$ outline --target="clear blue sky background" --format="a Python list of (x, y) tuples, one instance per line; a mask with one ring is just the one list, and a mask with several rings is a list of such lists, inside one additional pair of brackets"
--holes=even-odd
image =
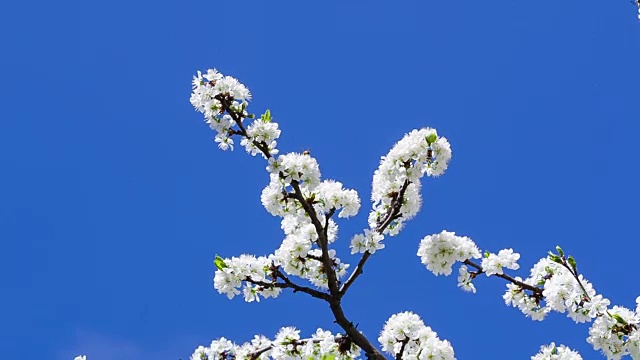
[[(600, 358), (585, 341), (588, 326), (577, 326), (560, 313), (539, 324), (503, 304), (504, 281), (480, 277), (475, 296), (456, 289), (456, 279), (432, 276), (415, 255), (421, 237), (446, 229), (472, 237), (484, 250), (512, 247), (522, 254), (520, 275), (558, 243), (577, 258), (580, 269), (612, 303), (631, 307), (639, 294), (637, 263), (640, 248), (637, 223), (640, 198), (638, 165), (640, 24), (630, 1), (322, 1), (316, 5), (302, 1), (113, 1), (105, 2), (69, 1), (16, 1), (4, 3), (0, 12), (0, 171), (0, 348), (3, 359), (64, 360), (85, 352), (91, 360), (186, 359), (196, 346), (221, 336), (243, 343), (257, 333), (272, 336), (280, 326), (295, 325), (308, 335), (320, 326), (336, 331), (326, 305), (299, 294), (285, 293), (280, 299), (248, 304), (218, 295), (212, 287), (213, 254), (271, 253), (283, 238), (277, 221), (261, 207), (258, 196), (268, 179), (262, 160), (240, 152), (224, 153), (215, 148), (210, 131), (188, 103), (191, 77), (196, 70), (214, 67), (247, 83), (255, 96), (251, 108), (258, 113), (269, 107), (283, 131), (280, 147), (284, 152), (311, 149), (325, 175), (360, 191), (364, 211), (351, 221), (342, 221), (339, 248), (346, 249), (350, 237), (365, 226), (371, 176), (380, 157), (409, 129), (433, 126), (453, 144), (453, 161), (444, 177), (426, 180), (424, 208), (400, 236), (386, 240), (387, 249), (375, 255), (345, 301), (345, 312), (373, 341), (391, 313), (414, 310), (443, 338), (451, 340), (459, 359), (529, 358), (544, 343), (555, 341), (579, 349), (587, 360)], [(343, 251), (346, 262), (358, 261)]]

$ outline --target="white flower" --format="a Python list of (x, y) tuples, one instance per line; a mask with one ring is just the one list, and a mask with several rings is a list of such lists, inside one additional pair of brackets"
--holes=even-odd
[(417, 255), (421, 257), (422, 263), (431, 271), (436, 275), (443, 274), (449, 276), (452, 271), (452, 267), (455, 262), (462, 262), (465, 260), (473, 258), (480, 258), (480, 251), (472, 240), (467, 237), (456, 236), (454, 232), (449, 232), (445, 230), (440, 233), (427, 236), (421, 240)]
[[(591, 343), (595, 350), (601, 350), (604, 355), (611, 359), (619, 359), (626, 355), (631, 355), (635, 360), (640, 354), (640, 335), (638, 332), (638, 324), (640, 324), (640, 317), (632, 311), (623, 307), (615, 306), (596, 319), (589, 330), (589, 336), (586, 341)], [(635, 329), (627, 334), (625, 330), (635, 326)]]
[(476, 289), (473, 283), (472, 282), (472, 277), (470, 273), (468, 272), (467, 267), (466, 265), (462, 265), (459, 269), (458, 283), (458, 287), (460, 287), (464, 291), (476, 293)]
[(276, 122), (269, 121), (262, 119), (257, 119), (246, 128), (248, 137), (243, 138), (240, 144), (245, 147), (247, 152), (254, 156), (258, 153), (262, 154), (263, 157), (267, 157), (262, 152), (255, 144), (254, 142), (265, 144), (272, 155), (273, 155), (279, 152), (276, 148), (277, 143), (276, 140), (280, 135), (281, 133)]
[[(190, 101), (196, 110), (203, 114), (206, 122), (212, 130), (216, 131), (215, 141), (220, 149), (224, 150), (233, 149), (233, 141), (230, 136), (230, 131), (237, 123), (227, 111), (230, 110), (243, 117), (249, 116), (245, 110), (251, 97), (249, 90), (235, 78), (223, 75), (214, 69), (210, 69), (203, 75), (199, 70), (192, 80), (192, 90)], [(275, 141), (270, 138), (266, 145), (275, 147)], [(229, 109), (225, 108), (221, 102), (220, 97), (222, 97), (224, 102)], [(271, 130), (274, 126), (277, 131), (277, 124), (271, 123), (270, 128)], [(267, 134), (276, 135), (276, 131), (272, 130)], [(262, 139), (259, 135), (265, 135), (259, 133), (256, 138)], [(272, 154), (278, 151), (273, 149)]]
[(337, 217), (346, 218), (356, 215), (360, 207), (360, 200), (356, 191), (348, 189), (343, 189), (342, 183), (331, 180), (325, 180), (318, 185), (313, 191), (317, 204), (317, 208), (322, 214), (326, 214), (332, 209), (341, 210)]
[(514, 253), (512, 249), (503, 249), (497, 254), (489, 254), (488, 257), (483, 258), (481, 266), (486, 274), (488, 276), (496, 274), (503, 274), (503, 268), (515, 270), (519, 269), (519, 266), (516, 261), (520, 258), (520, 254)]
[(439, 359), (444, 360), (455, 359), (454, 351), (450, 343), (445, 340), (440, 340), (435, 332), (429, 327), (425, 326), (420, 317), (411, 312), (403, 312), (391, 316), (385, 324), (378, 339), (384, 351), (391, 354), (396, 357), (403, 348), (402, 359), (417, 359), (418, 355), (422, 359)]
[(542, 346), (539, 353), (531, 357), (531, 360), (583, 360), (579, 353), (563, 345), (557, 346), (553, 343), (549, 344), (551, 345)]
[(281, 292), (281, 288), (255, 286), (246, 280), (264, 283), (271, 283), (270, 269), (273, 259), (262, 256), (257, 258), (251, 255), (242, 255), (239, 257), (235, 257), (223, 259), (224, 267), (216, 271), (214, 277), (214, 287), (219, 293), (224, 294), (230, 299), (240, 294), (239, 288), (244, 285), (243, 293), (247, 302), (259, 301), (258, 295), (261, 295), (266, 298), (271, 297), (276, 297)]
[(385, 216), (392, 210), (394, 201), (397, 201), (404, 186), (409, 184), (404, 193), (403, 200), (400, 204), (400, 218), (393, 219), (385, 230), (389, 235), (396, 235), (402, 228), (403, 223), (416, 215), (422, 204), (420, 193), (420, 179), (425, 173), (430, 176), (437, 176), (443, 173), (451, 156), (450, 145), (444, 137), (439, 137), (434, 129), (425, 128), (418, 130), (413, 130), (396, 143), (386, 156), (382, 157), (378, 168), (374, 174), (372, 184), (372, 195), (373, 207), (369, 217), (369, 227), (376, 230), (385, 220)]
[(384, 236), (375, 231), (369, 229), (365, 229), (363, 234), (357, 234), (352, 238), (350, 246), (352, 254), (357, 253), (363, 253), (367, 251), (372, 254), (381, 249), (385, 247), (382, 243)]

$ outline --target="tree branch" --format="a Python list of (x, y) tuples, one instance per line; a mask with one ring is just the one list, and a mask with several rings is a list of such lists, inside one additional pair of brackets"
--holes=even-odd
[[(290, 183), (295, 193), (287, 196), (297, 199), (309, 217), (318, 235), (318, 244), (322, 252), (321, 262), (326, 273), (330, 295), (310, 288), (297, 285), (292, 282), (278, 270), (276, 276), (282, 279), (285, 283), (271, 283), (247, 279), (248, 282), (261, 286), (269, 287), (290, 288), (302, 292), (329, 302), (331, 310), (338, 325), (342, 327), (348, 337), (358, 346), (365, 351), (367, 358), (373, 360), (386, 360), (383, 354), (375, 347), (355, 327), (345, 316), (340, 303), (341, 296), (336, 273), (328, 251), (328, 220), (336, 212), (333, 208), (325, 218), (325, 226), (320, 222), (316, 212), (303, 195), (298, 182), (294, 180)], [(223, 110), (227, 111), (237, 124), (240, 130), (233, 133), (249, 138), (247, 133), (241, 121), (243, 116), (231, 108), (232, 98), (219, 95), (215, 98), (220, 102)], [(376, 229), (381, 233), (397, 217), (403, 200), (404, 192), (409, 183), (405, 182), (400, 195), (395, 200), (383, 223)], [(253, 144), (268, 158), (272, 157), (266, 143), (253, 140)], [(351, 282), (362, 272), (362, 267), (371, 254), (365, 254), (359, 264), (359, 270)], [(253, 358), (254, 360), (269, 349), (265, 349)]]
[[(405, 195), (407, 187), (412, 183), (406, 179), (400, 191), (397, 196), (392, 202), (390, 207), (382, 220), (376, 229), (379, 234), (382, 234), (387, 227), (396, 219), (402, 216), (400, 211)], [(363, 269), (365, 264), (371, 255), (370, 251), (365, 251), (363, 254), (356, 267), (347, 280), (340, 289), (339, 294), (340, 298), (344, 296), (346, 292), (350, 287), (363, 272)]]
[(285, 289), (288, 288), (293, 289), (293, 292), (302, 292), (307, 294), (315, 298), (321, 299), (328, 302), (332, 299), (328, 294), (308, 287), (302, 286), (296, 284), (291, 281), (278, 270), (278, 277), (284, 281), (284, 283), (259, 281), (254, 280), (248, 277), (244, 280), (250, 283), (267, 288), (273, 288), (273, 287)]
[(340, 300), (334, 297), (330, 303), (330, 308), (335, 318), (335, 322), (345, 331), (347, 336), (352, 339), (354, 343), (364, 351), (368, 359), (373, 360), (386, 360), (385, 356), (375, 347), (374, 347), (364, 335), (358, 331), (351, 321), (348, 320), (345, 315), (341, 306)]
[[(494, 276), (502, 278), (514, 284), (519, 286), (524, 289), (532, 292), (534, 297), (539, 301), (544, 298), (543, 294), (543, 289), (527, 284), (512, 277), (508, 275), (503, 273), (504, 274), (491, 274)], [(463, 263), (472, 267), (478, 270), (476, 275), (480, 274), (484, 272), (482, 266), (475, 263), (469, 259), (466, 259)]]
[(338, 293), (338, 284), (336, 272), (333, 266), (333, 262), (328, 253), (328, 238), (323, 226), (320, 221), (315, 210), (304, 197), (300, 188), (298, 181), (292, 179), (291, 184), (295, 192), (296, 199), (300, 202), (315, 228), (318, 238), (318, 244), (322, 252), (322, 262), (327, 278), (328, 285), (330, 293), (333, 296)]
[[(231, 108), (231, 102), (233, 101), (233, 97), (229, 96), (226, 96), (222, 94), (217, 94), (214, 98), (219, 101), (221, 105), (223, 110), (227, 112), (237, 124), (240, 130), (238, 131), (232, 131), (232, 134), (238, 134), (248, 139), (250, 138), (242, 122), (244, 116), (240, 114)], [(254, 145), (264, 154), (267, 159), (272, 157), (269, 150), (268, 145), (264, 141), (260, 142), (253, 140), (251, 140)]]
[(406, 346), (410, 339), (407, 336), (405, 339), (401, 341), (401, 345), (402, 344), (399, 352), (395, 357), (396, 360), (402, 360), (403, 353)]

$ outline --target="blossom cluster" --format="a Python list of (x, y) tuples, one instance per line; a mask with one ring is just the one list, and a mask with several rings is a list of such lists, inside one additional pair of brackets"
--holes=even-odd
[(236, 134), (242, 134), (241, 145), (245, 147), (246, 151), (253, 155), (261, 153), (266, 159), (267, 155), (263, 150), (267, 148), (269, 155), (278, 153), (276, 140), (280, 135), (278, 124), (271, 121), (271, 115), (269, 111), (256, 120), (245, 129), (242, 123), (245, 118), (254, 116), (246, 111), (251, 94), (248, 88), (233, 77), (223, 75), (215, 69), (208, 69), (205, 74), (199, 71), (194, 77), (192, 83), (192, 90), (190, 101), (196, 110), (203, 114), (206, 122), (212, 130), (216, 131), (215, 141), (222, 150), (233, 149), (234, 143), (232, 136)]
[[(424, 128), (419, 130), (413, 130), (396, 143), (386, 156), (382, 157), (378, 168), (374, 173), (372, 185), (372, 195), (373, 207), (369, 217), (369, 226), (373, 229), (377, 229), (386, 221), (390, 221), (383, 233), (395, 236), (402, 228), (404, 221), (411, 219), (418, 211), (421, 205), (420, 188), (420, 178), (425, 174), (432, 176), (438, 176), (444, 173), (451, 158), (451, 148), (446, 138), (439, 137), (435, 129)], [(392, 212), (394, 206), (399, 206), (399, 217), (392, 219), (385, 218)]]
[[(271, 215), (282, 217), (282, 226), (286, 236), (280, 247), (272, 255), (256, 258), (245, 254), (239, 258), (219, 259), (226, 266), (217, 270), (213, 283), (217, 290), (231, 298), (240, 293), (240, 288), (244, 286), (245, 301), (259, 300), (258, 296), (277, 297), (280, 288), (256, 284), (276, 281), (269, 269), (272, 266), (280, 267), (287, 273), (305, 278), (318, 287), (327, 288), (326, 270), (321, 261), (322, 253), (318, 243), (319, 237), (317, 223), (313, 222), (312, 215), (320, 221), (329, 244), (337, 237), (337, 225), (330, 217), (336, 211), (339, 218), (346, 218), (358, 214), (360, 201), (357, 191), (343, 188), (340, 182), (329, 180), (322, 181), (318, 162), (308, 153), (291, 153), (277, 156), (276, 141), (281, 132), (277, 123), (273, 122), (269, 110), (246, 127), (242, 123), (245, 118), (254, 118), (246, 110), (251, 96), (249, 90), (233, 77), (223, 75), (213, 68), (203, 74), (199, 71), (193, 80), (193, 88), (190, 100), (195, 109), (204, 114), (205, 120), (217, 134), (215, 139), (221, 149), (233, 149), (233, 135), (241, 135), (241, 144), (251, 156), (259, 153), (268, 160), (267, 169), (270, 173), (270, 182), (262, 192), (261, 199), (263, 205)], [(337, 258), (334, 250), (329, 249), (328, 254), (338, 278), (344, 276), (348, 267)]]
[(276, 360), (317, 359), (332, 358), (342, 360), (356, 359), (360, 354), (360, 349), (347, 338), (339, 334), (335, 335), (328, 331), (319, 329), (309, 339), (300, 339), (299, 330), (292, 327), (283, 327), (276, 335), (273, 341), (264, 336), (257, 335), (249, 342), (238, 345), (224, 338), (214, 340), (209, 347), (199, 346), (191, 356), (190, 360), (221, 360), (225, 359), (248, 360), (261, 360), (272, 359)]
[[(311, 216), (315, 216), (322, 224), (328, 245), (337, 238), (338, 227), (334, 220), (330, 218), (334, 212), (338, 212), (338, 217), (345, 218), (356, 215), (360, 207), (360, 198), (355, 190), (345, 189), (341, 183), (331, 180), (321, 180), (321, 174), (317, 161), (307, 153), (290, 153), (279, 156), (275, 159), (271, 159), (267, 168), (270, 172), (270, 182), (261, 193), (261, 201), (266, 210), (273, 215), (282, 217), (281, 226), (286, 236), (280, 247), (274, 254), (275, 263), (282, 266), (286, 273), (307, 279), (316, 286), (322, 288), (328, 288), (326, 272), (323, 262), (319, 260), (322, 256), (317, 225), (313, 223)], [(338, 279), (345, 276), (348, 265), (340, 261), (334, 249), (327, 249)]]
[(417, 254), (421, 259), (422, 263), (431, 271), (436, 275), (443, 274), (447, 276), (452, 273), (452, 266), (457, 262), (462, 262), (468, 259), (476, 259), (481, 257), (480, 251), (476, 245), (470, 238), (466, 237), (456, 236), (454, 232), (450, 232), (445, 230), (438, 234), (428, 235), (421, 240)]
[(579, 353), (563, 345), (557, 346), (553, 342), (549, 345), (542, 346), (539, 353), (531, 357), (531, 360), (583, 360)]
[[(286, 273), (306, 279), (319, 288), (328, 288), (328, 282), (325, 269), (321, 260), (322, 252), (315, 244), (318, 238), (315, 226), (309, 222), (308, 218), (302, 214), (298, 216), (292, 215), (286, 215), (282, 221), (282, 227), (286, 236), (280, 247), (275, 252), (273, 258), (276, 264), (282, 267)], [(337, 257), (335, 249), (328, 249), (328, 254), (333, 264), (337, 277), (341, 278), (345, 276), (349, 265), (344, 263)], [(332, 220), (327, 221), (327, 239), (330, 244), (337, 238), (337, 224)]]
[(568, 262), (558, 247), (560, 255), (551, 254), (547, 257), (542, 259), (532, 268), (530, 277), (524, 280), (515, 278), (525, 284), (542, 288), (542, 297), (535, 294), (527, 294), (523, 287), (513, 283), (507, 285), (508, 290), (503, 297), (506, 303), (519, 308), (522, 312), (536, 320), (542, 320), (550, 311), (567, 312), (567, 316), (577, 323), (589, 322), (595, 320), (590, 328), (587, 340), (596, 350), (600, 350), (609, 359), (619, 359), (629, 354), (634, 359), (640, 358), (640, 297), (636, 298), (637, 306), (636, 311), (631, 310), (618, 306), (609, 309), (610, 301), (595, 292), (592, 284), (581, 275), (577, 273), (575, 261), (570, 256)]
[(440, 340), (435, 332), (429, 327), (425, 325), (418, 315), (411, 312), (403, 312), (391, 316), (385, 324), (378, 339), (384, 351), (404, 360), (431, 359), (448, 360), (455, 359), (454, 351), (450, 343), (446, 340)]
[(556, 311), (562, 313), (566, 312), (569, 317), (579, 324), (588, 321), (605, 312), (610, 301), (597, 294), (592, 285), (580, 275), (576, 278), (573, 273), (561, 264), (555, 261), (550, 257), (545, 257), (532, 267), (529, 277), (523, 280), (516, 276), (516, 280), (534, 287), (541, 287), (544, 298), (544, 306), (540, 297), (526, 292), (522, 286), (511, 283), (507, 284), (507, 291), (503, 297), (506, 304), (517, 307), (525, 314), (535, 320), (543, 320), (550, 311)]
[(486, 253), (482, 261), (481, 265), (484, 271), (487, 276), (498, 274), (503, 274), (503, 268), (515, 270), (519, 269), (519, 266), (516, 261), (520, 258), (520, 254), (514, 253), (512, 249), (504, 249), (500, 250), (498, 254)]
[(636, 300), (638, 307), (635, 313), (631, 310), (618, 306), (609, 309), (595, 320), (590, 329), (587, 341), (592, 344), (595, 350), (601, 350), (607, 358), (617, 360), (629, 354), (633, 359), (640, 359), (640, 296)]
[(378, 232), (370, 229), (365, 229), (363, 234), (356, 234), (352, 239), (350, 246), (352, 254), (357, 253), (361, 253), (368, 252), (372, 254), (379, 250), (384, 248), (386, 246), (381, 242), (385, 237)]
[(242, 286), (245, 302), (260, 301), (258, 294), (266, 298), (279, 296), (281, 289), (273, 286), (257, 285), (271, 283), (274, 277), (272, 272), (273, 260), (264, 256), (258, 257), (244, 254), (239, 257), (234, 257), (226, 259), (216, 258), (215, 262), (218, 269), (215, 273), (214, 280), (214, 287), (219, 293), (224, 294), (230, 299), (240, 294), (240, 289)]
[[(261, 201), (266, 210), (272, 215), (282, 217), (281, 226), (286, 236), (274, 254), (264, 258), (269, 260), (274, 266), (279, 266), (288, 274), (305, 278), (317, 287), (328, 288), (326, 270), (322, 261), (322, 251), (319, 243), (318, 224), (313, 222), (312, 215), (320, 222), (321, 230), (326, 237), (327, 244), (331, 243), (337, 238), (338, 226), (329, 215), (338, 212), (338, 217), (344, 218), (356, 215), (360, 207), (360, 200), (356, 191), (343, 188), (341, 183), (330, 180), (321, 181), (321, 174), (317, 161), (308, 154), (289, 153), (269, 159), (270, 183), (262, 190)], [(328, 249), (328, 255), (338, 279), (344, 277), (349, 265), (342, 262), (336, 255), (335, 249)], [(239, 281), (237, 276), (232, 279), (227, 274), (219, 276), (225, 280), (224, 287), (215, 288), (229, 296), (238, 292)], [(245, 300), (252, 301), (251, 294), (264, 294), (262, 287), (252, 286), (249, 296), (245, 287)], [(275, 290), (271, 289), (266, 295), (272, 296)], [(226, 269), (219, 269), (215, 277), (221, 272)]]

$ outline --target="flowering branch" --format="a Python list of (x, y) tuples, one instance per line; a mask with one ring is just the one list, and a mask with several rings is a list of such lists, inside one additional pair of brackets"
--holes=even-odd
[(219, 101), (223, 111), (227, 112), (237, 124), (240, 130), (236, 130), (230, 129), (229, 132), (230, 135), (238, 134), (250, 140), (264, 155), (268, 159), (272, 157), (267, 144), (263, 141), (259, 142), (250, 138), (242, 122), (243, 118), (245, 117), (243, 113), (237, 112), (231, 105), (234, 99), (229, 95), (222, 94), (218, 94), (213, 98)]
[[(296, 198), (300, 203), (313, 224), (318, 235), (318, 244), (322, 251), (322, 262), (327, 276), (329, 291), (334, 298), (338, 292), (338, 280), (333, 266), (333, 262), (328, 253), (328, 241), (326, 229), (323, 226), (317, 216), (316, 212), (302, 194), (298, 181), (292, 180), (291, 184), (295, 192)], [(328, 222), (328, 217), (326, 221)]]
[[(539, 300), (542, 300), (543, 296), (543, 289), (527, 284), (508, 275), (504, 273), (499, 274), (492, 274), (490, 275), (502, 278), (524, 289), (532, 292), (534, 297)], [(472, 277), (473, 278), (485, 272), (481, 265), (476, 264), (471, 259), (467, 259), (462, 262), (478, 270), (471, 273)]]
[[(382, 221), (378, 222), (378, 227), (374, 230), (381, 235), (391, 223), (393, 221), (401, 217), (400, 210), (404, 200), (407, 187), (412, 183), (408, 180), (405, 180), (399, 193), (394, 194), (394, 198)], [(339, 292), (339, 298), (343, 297), (351, 286), (362, 273), (365, 264), (371, 255), (371, 252), (365, 251), (363, 254), (356, 267), (345, 283), (344, 283)]]
[(273, 287), (282, 289), (287, 288), (293, 289), (293, 292), (302, 292), (307, 294), (311, 296), (328, 302), (331, 298), (328, 294), (308, 287), (298, 285), (294, 283), (287, 277), (282, 273), (280, 269), (276, 267), (273, 272), (276, 278), (282, 279), (285, 283), (277, 283), (275, 278), (273, 282), (269, 282), (258, 280), (254, 280), (250, 277), (246, 277), (245, 280), (250, 283), (256, 285), (266, 288), (273, 288)]
[[(472, 240), (467, 237), (460, 237), (451, 232), (444, 231), (440, 233), (427, 236), (421, 241), (418, 253), (426, 267), (435, 274), (451, 275), (453, 263), (462, 262), (459, 270), (458, 286), (467, 291), (476, 292), (472, 280), (482, 273), (502, 278), (508, 281), (507, 291), (503, 296), (505, 303), (515, 307), (534, 320), (542, 321), (550, 311), (564, 313), (578, 324), (593, 321), (587, 341), (592, 344), (595, 350), (601, 350), (607, 357), (618, 359), (625, 355), (630, 355), (634, 358), (640, 358), (640, 297), (636, 298), (637, 306), (636, 311), (617, 306), (609, 308), (610, 301), (597, 293), (587, 280), (577, 272), (577, 264), (573, 256), (565, 256), (564, 251), (557, 245), (555, 254), (551, 252), (534, 265), (528, 278), (513, 277), (504, 273), (504, 269), (518, 270), (519, 266), (517, 262), (520, 256), (511, 249), (503, 249), (497, 254), (485, 252), (481, 265), (471, 260), (481, 258), (480, 251)], [(537, 360), (548, 359), (545, 354), (555, 355), (566, 352), (568, 359), (581, 360), (580, 356), (564, 346), (556, 347), (552, 344), (542, 348), (540, 353), (531, 359)], [(467, 266), (473, 267), (476, 271), (468, 271)], [(526, 290), (532, 293), (527, 295)]]
[(322, 251), (322, 261), (327, 278), (330, 295), (329, 304), (332, 312), (335, 318), (335, 322), (346, 332), (347, 336), (353, 340), (355, 344), (364, 350), (368, 359), (382, 360), (386, 358), (369, 341), (365, 336), (358, 331), (351, 321), (347, 319), (341, 305), (341, 296), (338, 287), (338, 281), (333, 264), (333, 260), (329, 257), (327, 232), (329, 219), (336, 209), (333, 209), (326, 215), (324, 228), (321, 224), (316, 212), (304, 197), (297, 181), (293, 180), (291, 184), (294, 189), (296, 198), (300, 203), (314, 226), (318, 235), (318, 243)]

